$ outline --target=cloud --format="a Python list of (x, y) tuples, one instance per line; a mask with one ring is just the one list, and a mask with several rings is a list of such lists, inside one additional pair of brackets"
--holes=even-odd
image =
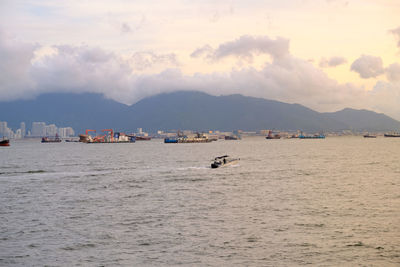
[(35, 56), (35, 51), (38, 47), (38, 45), (23, 43), (2, 31), (0, 30), (0, 91), (2, 95), (1, 98), (4, 99), (20, 98), (24, 97), (24, 92), (27, 90), (34, 90), (35, 86), (35, 81), (30, 77), (31, 65), (31, 61)]
[(398, 103), (400, 102), (400, 82), (392, 82), (378, 81), (374, 87), (372, 91), (369, 92), (369, 97), (368, 99), (369, 103), (366, 103), (371, 109), (387, 114), (393, 117), (398, 120), (400, 120), (400, 116), (399, 115), (400, 111)]
[(400, 65), (399, 63), (395, 63), (390, 65), (386, 69), (386, 74), (389, 81), (396, 82), (400, 81)]
[(214, 49), (208, 45), (197, 49), (190, 55), (193, 57), (198, 57), (203, 55), (207, 58), (216, 61), (220, 60), (227, 57), (236, 57), (240, 59), (248, 62), (252, 62), (254, 55), (266, 54), (270, 55), (274, 58), (281, 58), (289, 54), (289, 40), (284, 38), (279, 37), (275, 40), (271, 39), (267, 36), (253, 36), (245, 35), (233, 41), (226, 42), (218, 46), (218, 48)]
[(126, 23), (122, 23), (121, 28), (121, 32), (124, 33), (128, 33), (132, 32), (132, 30), (130, 26)]
[(335, 56), (337, 57), (332, 57), (328, 59), (324, 58), (321, 59), (319, 65), (319, 66), (323, 68), (330, 67), (334, 67), (347, 63), (347, 61), (346, 59), (342, 57), (339, 57)]
[(130, 61), (134, 70), (142, 71), (148, 69), (149, 69), (157, 65), (160, 65), (166, 67), (175, 67), (180, 66), (180, 64), (176, 54), (172, 53), (166, 54), (157, 54), (153, 52), (149, 51), (145, 52), (138, 52), (134, 53), (130, 59)]
[(212, 47), (210, 45), (206, 45), (193, 51), (190, 56), (194, 58), (202, 57), (203, 56), (207, 57), (211, 57), (214, 51)]
[[(273, 40), (269, 39), (273, 44), (261, 50), (274, 55), (272, 62), (266, 62), (261, 69), (247, 67), (224, 72), (185, 74), (179, 69), (178, 60), (174, 54), (157, 54), (153, 52), (138, 52), (127, 58), (99, 47), (62, 45), (51, 47), (51, 53), (44, 53), (39, 56), (34, 52), (43, 47), (25, 44), (4, 35), (0, 33), (0, 54), (3, 59), (0, 63), (0, 70), (6, 74), (0, 76), (0, 101), (36, 96), (48, 92), (89, 92), (100, 93), (107, 97), (126, 104), (132, 104), (146, 97), (161, 93), (183, 90), (198, 90), (214, 95), (239, 94), (276, 100), (291, 103), (299, 103), (320, 111), (334, 111), (344, 107), (363, 108), (375, 107), (381, 111), (400, 112), (397, 102), (391, 101), (389, 106), (385, 106), (385, 98), (396, 96), (396, 90), (400, 92), (399, 87), (392, 83), (377, 85), (373, 94), (351, 84), (341, 84), (330, 78), (321, 70), (308, 61), (295, 57), (288, 52), (288, 43), (285, 50), (277, 49), (275, 45), (287, 42), (279, 39)], [(242, 55), (246, 53), (228, 42), (211, 51), (213, 56), (218, 55), (222, 58), (228, 55)], [(399, 64), (391, 64), (386, 71), (391, 80), (398, 80)], [(154, 73), (142, 73), (142, 69), (151, 69), (160, 64), (171, 65), (162, 71)], [(260, 50), (259, 46), (249, 45), (248, 48), (251, 52)], [(221, 51), (230, 51), (223, 55)], [(249, 40), (258, 40), (256, 37)]]
[(390, 30), (391, 33), (395, 35), (398, 40), (397, 46), (400, 47), (400, 27), (398, 27), (398, 28)]
[(357, 72), (360, 76), (360, 77), (365, 79), (370, 78), (374, 78), (384, 73), (385, 71), (381, 57), (377, 57), (368, 55), (362, 55), (362, 56), (354, 61), (351, 66), (351, 70)]

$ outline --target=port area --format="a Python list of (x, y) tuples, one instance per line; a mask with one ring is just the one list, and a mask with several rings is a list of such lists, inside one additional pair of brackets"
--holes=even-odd
[(115, 132), (111, 129), (105, 129), (101, 131), (105, 134), (97, 135), (93, 136), (88, 133), (93, 132), (95, 133), (97, 131), (93, 130), (87, 129), (85, 133), (78, 136), (80, 137), (79, 142), (90, 144), (109, 143), (135, 143), (136, 139), (137, 138), (133, 135), (125, 134), (126, 133)]

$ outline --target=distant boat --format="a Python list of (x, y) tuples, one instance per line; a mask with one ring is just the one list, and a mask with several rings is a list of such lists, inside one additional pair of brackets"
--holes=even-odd
[(10, 146), (9, 139), (5, 139), (3, 136), (3, 140), (0, 141), (0, 146)]
[(370, 135), (369, 133), (366, 134), (362, 137), (367, 138), (375, 138), (378, 136), (374, 135)]
[(268, 133), (267, 137), (265, 138), (268, 139), (279, 139), (282, 137), (278, 134), (272, 134), (274, 133), (270, 130)]
[(212, 141), (212, 139), (208, 139), (208, 137), (203, 134), (197, 133), (195, 137), (188, 138), (187, 136), (183, 136), (178, 133), (178, 137), (172, 138), (166, 138), (164, 139), (164, 143), (208, 143)]
[(151, 139), (151, 137), (147, 136), (135, 136), (137, 142), (138, 141), (150, 141)]
[(43, 137), (41, 141), (41, 143), (58, 143), (62, 141), (59, 137), (57, 133), (55, 137), (56, 138)]
[(178, 139), (176, 138), (165, 138), (164, 141), (164, 143), (178, 143)]
[(325, 135), (321, 134), (309, 135), (305, 135), (302, 133), (301, 133), (298, 138), (301, 139), (325, 139)]
[(227, 166), (228, 165), (233, 164), (240, 160), (241, 159), (231, 158), (227, 155), (225, 155), (223, 156), (216, 157), (211, 165), (211, 168), (218, 168), (223, 166)]
[(400, 133), (394, 132), (392, 133), (386, 133), (385, 132), (384, 137), (400, 137)]
[(240, 140), (241, 138), (239, 136), (235, 135), (228, 135), (223, 138), (226, 140)]

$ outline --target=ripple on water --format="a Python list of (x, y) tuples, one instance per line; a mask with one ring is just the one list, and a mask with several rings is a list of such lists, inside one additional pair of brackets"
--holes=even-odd
[[(356, 266), (361, 265), (398, 266), (400, 257), (398, 234), (400, 230), (400, 201), (398, 175), (400, 168), (400, 144), (381, 139), (374, 142), (360, 142), (355, 138), (328, 138), (322, 142), (296, 142), (299, 140), (268, 142), (263, 139), (252, 138), (233, 143), (223, 141), (204, 146), (166, 146), (156, 141), (128, 146), (71, 146), (67, 144), (45, 147), (30, 142), (26, 149), (28, 153), (24, 156), (11, 146), (7, 159), (0, 158), (0, 178), (0, 235), (0, 266), (30, 266), (58, 265), (75, 266), (117, 266), (169, 266), (173, 265), (196, 266), (295, 266), (308, 264), (318, 266)], [(241, 158), (240, 164), (214, 170), (209, 167), (209, 159), (222, 154), (236, 155)]]

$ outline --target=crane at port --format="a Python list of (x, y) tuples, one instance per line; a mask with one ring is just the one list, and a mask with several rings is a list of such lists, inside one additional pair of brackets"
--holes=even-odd
[(86, 129), (86, 134), (87, 136), (89, 132), (96, 132), (96, 130)]
[(110, 136), (110, 141), (113, 142), (114, 142), (114, 138), (113, 131), (112, 129), (103, 129), (102, 132), (110, 132), (111, 138)]

